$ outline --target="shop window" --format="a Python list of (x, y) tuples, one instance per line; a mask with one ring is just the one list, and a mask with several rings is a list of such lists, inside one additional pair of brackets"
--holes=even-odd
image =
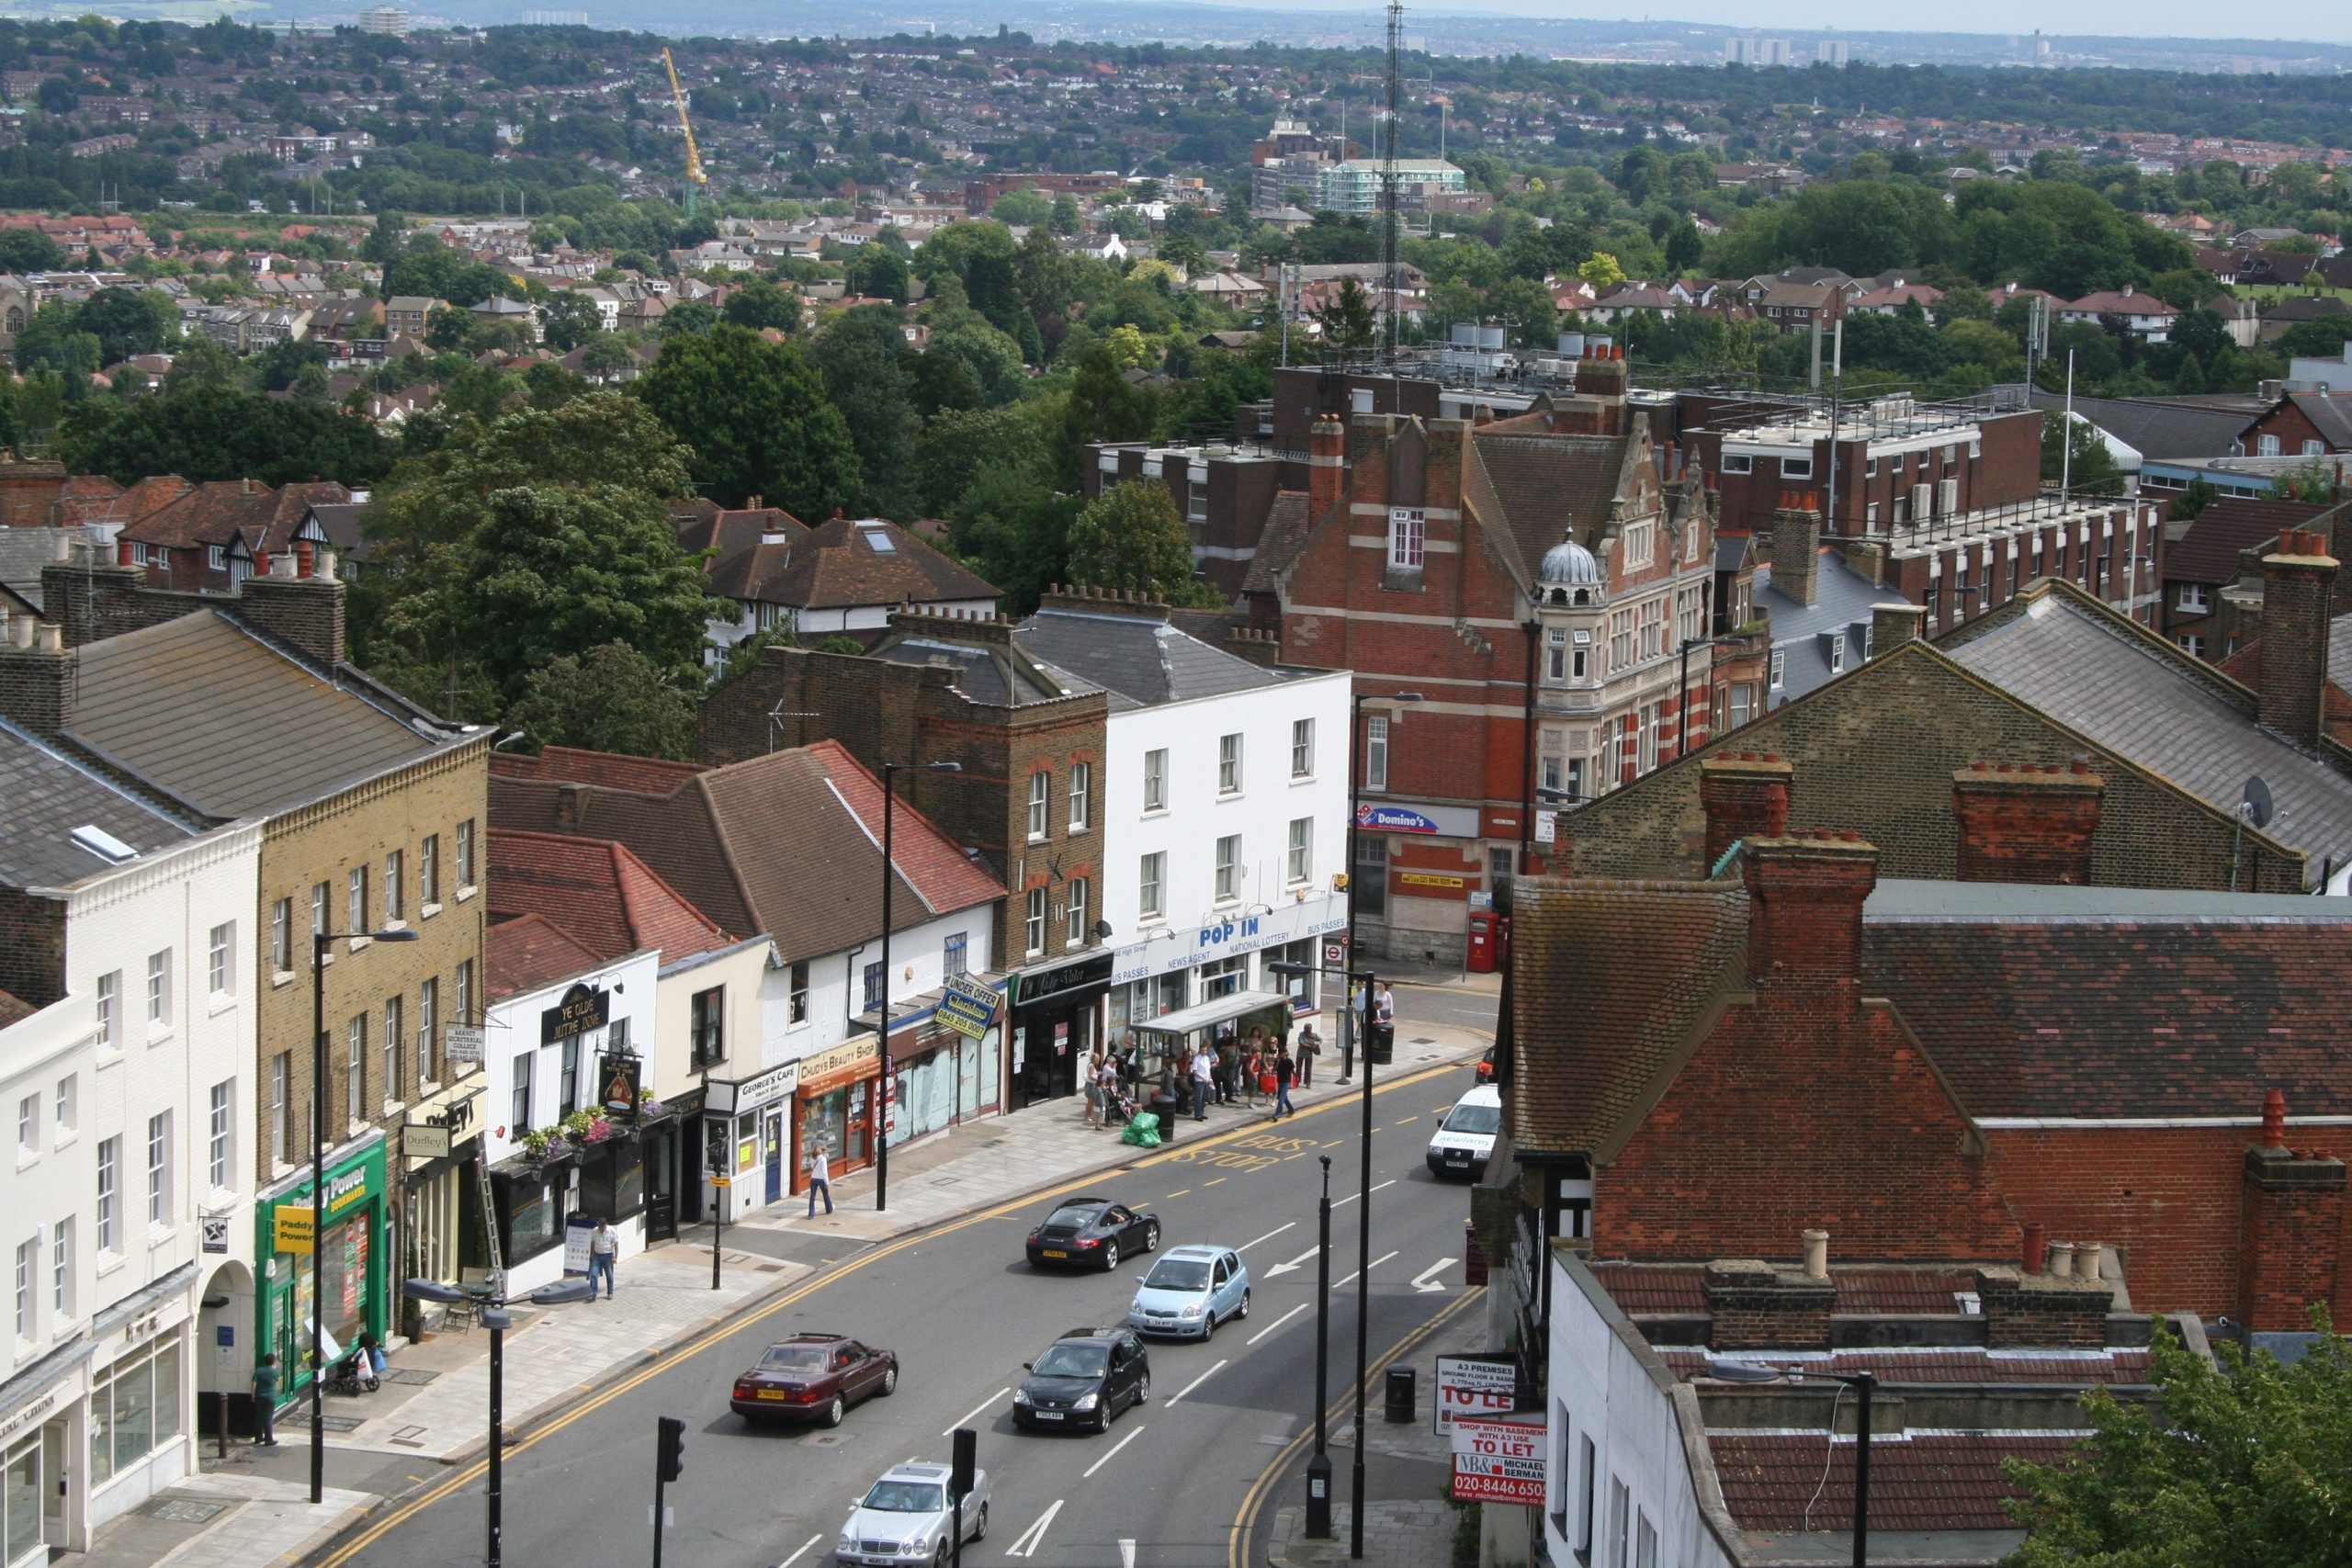
[(90, 1478), (94, 1484), (104, 1483), (137, 1465), (158, 1449), (176, 1438), (181, 1430), (181, 1351), (176, 1337), (143, 1348), (119, 1360), (94, 1378), (90, 1396)]
[(1318, 1008), (1320, 974), (1315, 967), (1319, 962), (1316, 940), (1309, 938), (1282, 945), (1271, 953), (1269, 961), (1305, 966), (1306, 973), (1285, 974), (1269, 970), (1269, 974), (1279, 974), (1282, 989), (1291, 999), (1295, 1011), (1313, 1011)]
[(615, 1140), (588, 1150), (581, 1158), (578, 1192), (580, 1212), (616, 1222), (640, 1212), (644, 1206), (644, 1145)]
[(1245, 956), (1237, 956), (1206, 964), (1201, 966), (1202, 999), (1205, 1001), (1234, 994), (1239, 990), (1246, 979), (1249, 959)]
[(559, 1243), (564, 1221), (560, 1187), (547, 1175), (536, 1171), (499, 1173), (498, 1181), (503, 1190), (503, 1210), (505, 1227), (505, 1259), (511, 1265), (526, 1259)]

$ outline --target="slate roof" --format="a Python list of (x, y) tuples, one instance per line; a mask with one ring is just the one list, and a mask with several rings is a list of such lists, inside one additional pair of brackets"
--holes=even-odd
[(2310, 420), (2332, 452), (2352, 451), (2352, 395), (2322, 391), (2301, 391), (2288, 393), (2285, 400)]
[(41, 571), (51, 560), (63, 558), (61, 546), (81, 537), (52, 527), (0, 527), (0, 586), (14, 594), (23, 608), (38, 611), (42, 604)]
[(2276, 1087), (2296, 1116), (2352, 1114), (2352, 1079), (2334, 999), (2352, 955), (2352, 900), (2287, 896), (1885, 881), (1864, 907), (1864, 993), (1893, 998), (1969, 1114), (1977, 1118), (2124, 1118), (2251, 1115)]
[[(2170, 400), (2076, 397), (2073, 400), (2073, 412), (2148, 458), (2218, 457), (2227, 456), (2247, 421), (2245, 413), (2230, 410), (2190, 407)], [(2032, 406), (2046, 412), (2064, 411), (2067, 402), (2064, 393), (2031, 392)]]
[(605, 962), (543, 917), (536, 914), (491, 925), (483, 934), (487, 999), (493, 1002), (551, 985)]
[(901, 664), (946, 666), (956, 671), (955, 685), (969, 701), (988, 705), (1020, 706), (1093, 694), (1101, 689), (1079, 675), (1046, 663), (1017, 647), (1010, 649), (981, 641), (963, 642), (926, 631), (898, 632), (870, 650), (871, 656)]
[(1532, 586), (1537, 564), (1570, 530), (1590, 548), (1623, 481), (1635, 436), (1553, 434), (1543, 415), (1531, 413), (1472, 430), (1463, 495), (1520, 583)]
[(2258, 773), (2271, 789), (2278, 810), (2266, 833), (2309, 856), (2314, 876), (2324, 856), (2340, 864), (2352, 855), (2352, 776), (2300, 750), (2255, 720), (2253, 694), (2064, 586), (2043, 581), (1996, 614), (1939, 641), (1937, 649), (1973, 673), (2140, 766), (2227, 813), (2236, 810), (2248, 777)]
[[(1782, 685), (1767, 695), (1770, 706), (1792, 700), (1861, 665), (1874, 604), (1887, 599), (1890, 592), (1850, 566), (1834, 547), (1823, 547), (1815, 571), (1815, 601), (1809, 606), (1772, 586), (1770, 561), (1758, 566), (1753, 579), (1752, 604), (1768, 614), (1772, 650), (1782, 655)], [(1832, 671), (1830, 637), (1842, 635), (1845, 640), (1841, 671)]]
[(364, 525), (366, 503), (345, 501), (314, 502), (308, 509), (308, 518), (326, 542), (343, 559), (363, 565), (369, 558), (369, 543)]
[(0, 720), (0, 801), (6, 801), (6, 829), (0, 832), (0, 885), (15, 888), (68, 886), (110, 868), (112, 862), (71, 841), (74, 828), (95, 826), (142, 853), (187, 840), (197, 829), (137, 798), (87, 765), (47, 745), (16, 727)]
[(2288, 501), (2220, 496), (2188, 523), (2178, 539), (2167, 541), (2165, 552), (2165, 581), (2217, 585), (2234, 581), (2243, 570), (2242, 551), (2265, 546), (2285, 529), (2307, 527), (2328, 508)]
[[(1736, 877), (1706, 883), (1587, 880), (1555, 882), (1521, 879), (1513, 889), (1514, 936), (1544, 959), (1524, 966), (1514, 1007), (1515, 1091), (1509, 1102), (1513, 1144), (1520, 1149), (1558, 1154), (1591, 1153), (1606, 1145), (1714, 997), (1746, 986), (1748, 897)], [(1576, 1018), (1574, 1031), (1561, 1031), (1555, 1020)]]
[(1243, 593), (1270, 593), (1275, 591), (1275, 575), (1294, 561), (1306, 544), (1315, 520), (1307, 515), (1308, 497), (1305, 491), (1278, 491), (1271, 504), (1254, 553), (1245, 571), (1242, 586)]
[(808, 526), (783, 508), (767, 506), (727, 510), (704, 497), (682, 504), (671, 516), (681, 548), (692, 555), (712, 550), (712, 568), (759, 544), (764, 534), (781, 534), (796, 538), (807, 536)]
[(713, 592), (733, 600), (811, 610), (974, 602), (994, 604), (998, 589), (897, 525), (882, 519), (835, 518), (789, 542), (757, 544), (716, 565), (709, 582)]
[(531, 915), (544, 916), (605, 963), (647, 949), (658, 950), (664, 964), (728, 944), (725, 933), (682, 897), (625, 845), (605, 840), (492, 828), (489, 834), (489, 917), (494, 921)]
[[(2058, 1463), (2074, 1452), (2080, 1438), (2056, 1434), (1881, 1435), (1872, 1443), (1869, 1519), (1875, 1545), (1882, 1535), (1900, 1531), (2019, 1531), (2001, 1505), (2021, 1490), (2004, 1476), (2002, 1463), (2012, 1457), (2043, 1464)], [(1745, 1529), (1780, 1533), (1851, 1529), (1856, 1444), (1825, 1441), (1824, 1437), (1713, 1431), (1707, 1439), (1727, 1511)]]
[(1049, 606), (1041, 608), (1013, 634), (1017, 647), (1053, 666), (1076, 672), (1108, 693), (1110, 711), (1123, 711), (1281, 685), (1281, 675), (1202, 641), (1150, 615)]
[[(459, 728), (439, 725), (346, 669), (333, 682), (220, 612), (209, 608), (149, 627), (105, 638), (74, 650), (75, 691), (65, 736), (208, 817), (221, 819), (265, 814), (325, 796), (363, 779), (477, 738)], [(253, 743), (265, 728), (271, 744)]]
[[(880, 784), (836, 742), (826, 741), (701, 772), (660, 793), (566, 782), (552, 769), (535, 778), (494, 772), (490, 782), (492, 827), (622, 842), (732, 941), (767, 935), (787, 961), (834, 952), (880, 932)], [(958, 845), (902, 799), (896, 812), (897, 929), (906, 929), (944, 913), (1003, 898), (1004, 886), (967, 859)]]

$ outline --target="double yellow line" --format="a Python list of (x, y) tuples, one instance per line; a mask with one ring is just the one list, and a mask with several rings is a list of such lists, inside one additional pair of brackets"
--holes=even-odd
[[(1313, 1439), (1311, 1427), (1292, 1439), (1265, 1469), (1246, 1495), (1229, 1532), (1227, 1568), (1249, 1568), (1245, 1560), (1262, 1509), (1285, 1472)], [(1403, 1337), (1367, 1365), (1364, 1377), (1367, 1387), (1385, 1375), (1386, 1370), (1457, 1317), (1471, 1303), (1484, 1299), (1487, 1286), (1470, 1288), (1439, 1313)], [(1328, 1409), (1327, 1422), (1336, 1427), (1354, 1404), (1353, 1390), (1349, 1390)]]
[[(507, 1454), (516, 1454), (561, 1431), (740, 1330), (773, 1317), (832, 1282), (914, 1246), (1027, 1208), (1042, 1201), (1101, 1183), (1104, 1171), (1099, 1170), (913, 1232), (844, 1262), (777, 1296), (749, 1315), (712, 1324), (674, 1352), (661, 1355), (632, 1373), (545, 1423), (526, 1437), (507, 1444)], [(317, 1568), (341, 1568), (392, 1530), (481, 1478), (487, 1472), (487, 1458), (477, 1459), (420, 1492), (318, 1561)], [(1145, 1156), (1135, 1164), (1139, 1167), (1162, 1163), (1185, 1151), (1224, 1144), (1263, 1129), (1255, 1118), (1227, 1132)], [(1374, 1095), (1408, 1087), (1460, 1067), (1451, 1062), (1375, 1084)], [(1351, 1092), (1296, 1113), (1302, 1119), (1360, 1105), (1360, 1097)]]

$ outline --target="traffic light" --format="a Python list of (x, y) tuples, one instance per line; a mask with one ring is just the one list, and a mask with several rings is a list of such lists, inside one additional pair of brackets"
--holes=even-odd
[(977, 1431), (967, 1427), (958, 1427), (953, 1433), (953, 1453), (951, 1472), (951, 1492), (958, 1499), (970, 1495), (976, 1479), (977, 1464)]
[(682, 1473), (684, 1423), (679, 1418), (664, 1416), (658, 1419), (658, 1479), (664, 1483), (676, 1482)]

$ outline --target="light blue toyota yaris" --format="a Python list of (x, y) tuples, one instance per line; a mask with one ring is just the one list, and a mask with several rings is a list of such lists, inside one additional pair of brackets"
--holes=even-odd
[(1220, 1323), (1248, 1318), (1251, 1290), (1246, 1266), (1235, 1250), (1213, 1246), (1182, 1246), (1168, 1251), (1158, 1261), (1137, 1291), (1127, 1315), (1127, 1325), (1140, 1334), (1208, 1339)]

